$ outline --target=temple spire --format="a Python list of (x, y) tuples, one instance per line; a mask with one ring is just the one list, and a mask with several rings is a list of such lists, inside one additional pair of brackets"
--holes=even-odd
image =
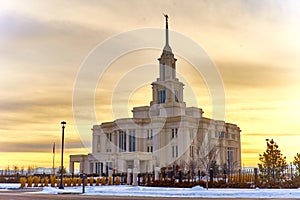
[(165, 14), (164, 15), (166, 22), (166, 28), (165, 33), (166, 37), (166, 41), (165, 45), (164, 50), (171, 52), (172, 52), (172, 51), (169, 45), (169, 39), (168, 24), (168, 16), (169, 15)]

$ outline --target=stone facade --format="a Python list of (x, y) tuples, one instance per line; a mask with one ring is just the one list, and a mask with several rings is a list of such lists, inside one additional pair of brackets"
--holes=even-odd
[(176, 59), (169, 44), (168, 26), (168, 22), (166, 17), (166, 42), (162, 54), (159, 59), (159, 77), (156, 81), (152, 83), (152, 100), (149, 106), (134, 107), (132, 111), (133, 113), (133, 118), (116, 119), (114, 122), (106, 122), (99, 125), (94, 125), (93, 130), (92, 153), (85, 155), (70, 155), (70, 173), (74, 171), (74, 162), (79, 162), (85, 167), (80, 167), (81, 172), (101, 174), (104, 173), (108, 174), (112, 169), (116, 172), (127, 172), (128, 169), (134, 169), (142, 173), (149, 172), (153, 172), (155, 168), (171, 167), (175, 166), (183, 170), (206, 170), (213, 162), (220, 168), (225, 168), (230, 171), (241, 169), (241, 160), (240, 129), (237, 125), (203, 117), (203, 112), (201, 108), (191, 107), (186, 107), (183, 96), (183, 90), (184, 84), (180, 82), (176, 76)]

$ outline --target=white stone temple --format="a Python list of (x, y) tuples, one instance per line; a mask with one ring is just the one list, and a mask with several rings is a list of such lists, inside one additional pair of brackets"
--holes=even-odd
[(87, 155), (70, 155), (70, 172), (74, 173), (74, 162), (80, 162), (80, 172), (91, 174), (107, 174), (113, 169), (116, 173), (127, 172), (129, 168), (141, 173), (153, 172), (155, 168), (174, 168), (174, 166), (182, 170), (199, 170), (203, 171), (213, 163), (221, 168), (225, 166), (227, 170), (233, 171), (241, 169), (241, 152), (240, 129), (237, 125), (203, 117), (203, 112), (201, 108), (191, 107), (187, 107), (184, 101), (183, 90), (184, 84), (176, 78), (176, 59), (169, 44), (168, 21), (168, 17), (166, 14), (166, 42), (159, 60), (159, 78), (152, 83), (152, 99), (150, 105), (132, 108), (133, 118), (123, 118), (93, 126), (92, 152)]

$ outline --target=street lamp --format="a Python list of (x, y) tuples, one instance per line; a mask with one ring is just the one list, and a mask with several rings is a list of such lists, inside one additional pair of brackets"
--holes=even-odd
[(64, 143), (64, 131), (66, 123), (67, 122), (63, 121), (61, 122), (62, 128), (62, 142), (61, 157), (61, 171), (60, 184), (59, 189), (64, 189), (63, 182), (63, 159)]
[(291, 170), (290, 168), (291, 172), (290, 171), (291, 174), (291, 180), (293, 180), (293, 163), (291, 161), (290, 164)]

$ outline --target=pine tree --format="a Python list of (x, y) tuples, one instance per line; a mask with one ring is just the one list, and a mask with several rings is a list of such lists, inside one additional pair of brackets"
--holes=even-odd
[(296, 169), (298, 173), (299, 176), (300, 174), (300, 155), (298, 152), (296, 156), (294, 156), (294, 160), (293, 163), (296, 167)]
[(279, 181), (283, 178), (284, 174), (284, 170), (286, 169), (287, 165), (286, 161), (286, 157), (284, 157), (279, 149), (277, 144), (276, 144), (272, 138), (269, 142), (268, 138), (267, 141), (267, 147), (266, 151), (262, 154), (259, 154), (259, 159), (261, 163), (258, 164), (258, 165), (260, 172), (260, 176), (264, 182), (275, 182)]

